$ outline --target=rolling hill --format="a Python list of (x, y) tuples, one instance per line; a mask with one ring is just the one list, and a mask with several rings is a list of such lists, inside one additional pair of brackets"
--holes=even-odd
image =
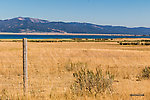
[(126, 34), (143, 35), (149, 35), (150, 33), (150, 28), (142, 27), (138, 27), (132, 28), (120, 26), (103, 25), (99, 25), (88, 23), (70, 22), (51, 22), (47, 20), (38, 19), (34, 18), (24, 17), (19, 17), (15, 18), (3, 20), (0, 20), (0, 32), (5, 32), (18, 33), (22, 33), (26, 32), (30, 33), (39, 32), (56, 32), (65, 33), (63, 32), (72, 33), (96, 34)]

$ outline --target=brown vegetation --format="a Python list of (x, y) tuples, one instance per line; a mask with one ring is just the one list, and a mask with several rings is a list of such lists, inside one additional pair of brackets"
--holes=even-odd
[[(60, 43), (52, 43), (28, 42), (28, 66), (29, 78), (28, 97), (23, 97), (23, 89), (22, 83), (23, 85), (22, 74), (22, 42), (0, 42), (0, 97), (4, 99), (6, 98), (23, 99), (27, 99), (25, 98), (32, 99), (85, 99), (89, 100), (92, 99), (118, 99), (118, 100), (122, 99), (126, 100), (131, 99), (150, 99), (150, 80), (146, 79), (137, 80), (137, 75), (139, 75), (145, 66), (150, 66), (150, 46), (134, 45), (135, 46), (129, 45), (120, 45), (115, 42), (83, 42), (85, 43), (80, 42), (66, 43), (68, 42)], [(114, 82), (112, 83), (113, 93), (104, 93), (96, 97), (90, 96), (76, 96), (71, 93), (70, 87), (73, 83), (75, 78), (73, 77), (73, 73), (80, 69), (83, 64), (88, 69), (94, 72), (96, 68), (101, 69), (104, 74), (107, 70), (114, 75)], [(145, 97), (131, 97), (130, 94), (139, 94), (143, 93)]]

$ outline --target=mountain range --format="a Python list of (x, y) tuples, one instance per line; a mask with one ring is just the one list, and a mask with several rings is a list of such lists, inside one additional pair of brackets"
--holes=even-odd
[(124, 34), (141, 35), (149, 35), (150, 33), (150, 28), (142, 27), (136, 27), (132, 28), (121, 26), (102, 25), (98, 25), (89, 23), (69, 22), (51, 22), (47, 20), (38, 19), (36, 18), (22, 17), (19, 17), (15, 18), (3, 20), (0, 20), (0, 32), (20, 33), (25, 33), (25, 32), (29, 33), (40, 32), (38, 33), (45, 32), (51, 32), (68, 33), (73, 33), (96, 34)]

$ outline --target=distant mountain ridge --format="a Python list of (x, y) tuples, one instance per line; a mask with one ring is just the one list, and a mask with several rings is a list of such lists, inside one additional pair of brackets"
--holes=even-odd
[(102, 25), (98, 25), (89, 23), (85, 23), (71, 22), (51, 22), (47, 20), (38, 19), (36, 18), (22, 17), (18, 17), (16, 18), (8, 19), (4, 20), (0, 20), (0, 32), (4, 32), (21, 33), (26, 32), (30, 33), (39, 32), (56, 32), (65, 33), (63, 32), (69, 33), (73, 33), (96, 34), (124, 34), (145, 35), (149, 35), (150, 33), (150, 28), (143, 27), (139, 27), (131, 28), (120, 26)]

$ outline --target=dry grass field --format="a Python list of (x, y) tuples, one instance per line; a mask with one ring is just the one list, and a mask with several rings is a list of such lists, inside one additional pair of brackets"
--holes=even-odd
[[(23, 97), (23, 83), (22, 76), (23, 72), (22, 63), (22, 42), (0, 42), (0, 96), (4, 99), (8, 98), (15, 99), (33, 99), (38, 100), (36, 99), (47, 100), (51, 99), (54, 100), (58, 100), (73, 99), (72, 95), (70, 92), (70, 86), (73, 82), (74, 79), (72, 74), (74, 70), (69, 70), (71, 63), (75, 64), (79, 64), (83, 67), (86, 67), (91, 70), (95, 70), (97, 68), (101, 68), (104, 73), (108, 69), (115, 77), (113, 84), (113, 92), (110, 94), (104, 93), (97, 97), (90, 97), (86, 96), (82, 97), (74, 97), (74, 99), (82, 100), (89, 100), (93, 99), (100, 100), (100, 99), (113, 100), (111, 99), (118, 100), (150, 100), (150, 80), (146, 79), (137, 80), (137, 76), (140, 75), (143, 68), (150, 65), (150, 46), (145, 46), (137, 45), (131, 46), (120, 45), (115, 42), (96, 42), (98, 43), (90, 42), (75, 42), (69, 43), (65, 42), (61, 43), (53, 43), (43, 42), (45, 43), (28, 42), (28, 97)], [(131, 97), (130, 94), (144, 94), (144, 96), (139, 96)]]

